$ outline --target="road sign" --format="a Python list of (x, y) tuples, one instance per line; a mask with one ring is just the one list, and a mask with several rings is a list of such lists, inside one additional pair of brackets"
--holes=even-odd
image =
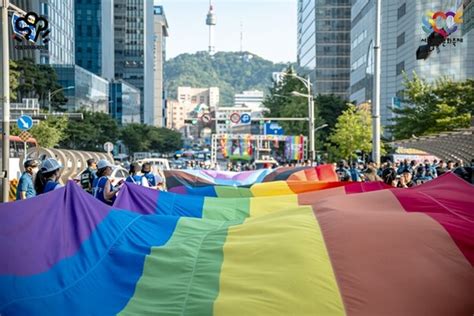
[(112, 152), (114, 148), (114, 147), (113, 143), (109, 142), (106, 142), (104, 145), (104, 150), (108, 153)]
[(19, 134), (19, 138), (24, 142), (27, 142), (32, 136), (29, 132), (25, 131), (23, 131)]
[(18, 128), (23, 131), (26, 131), (32, 128), (33, 124), (33, 120), (30, 116), (26, 115), (23, 115), (19, 117), (17, 121)]
[(230, 121), (235, 124), (239, 123), (240, 119), (240, 114), (236, 112), (235, 112), (230, 115)]
[(205, 124), (209, 123), (211, 120), (211, 116), (208, 114), (203, 114), (201, 117), (201, 121)]
[(264, 130), (264, 134), (267, 135), (284, 135), (284, 131), (283, 128), (276, 123), (265, 123)]
[(243, 124), (250, 124), (251, 122), (251, 115), (248, 113), (243, 113), (240, 117), (240, 122)]

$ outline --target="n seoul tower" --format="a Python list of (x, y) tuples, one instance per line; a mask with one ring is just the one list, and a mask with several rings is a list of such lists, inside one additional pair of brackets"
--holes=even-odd
[(209, 44), (208, 53), (211, 55), (215, 54), (214, 35), (214, 31), (216, 23), (216, 16), (212, 5), (211, 0), (209, 2), (209, 11), (207, 15), (206, 21), (206, 25), (210, 26), (209, 27)]

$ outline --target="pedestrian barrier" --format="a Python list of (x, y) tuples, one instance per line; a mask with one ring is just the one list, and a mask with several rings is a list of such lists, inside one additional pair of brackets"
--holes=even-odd
[(19, 180), (17, 179), (12, 179), (14, 180), (10, 181), (9, 199), (10, 203), (11, 202), (16, 200), (16, 196)]
[[(55, 158), (64, 166), (61, 177), (61, 181), (63, 184), (67, 182), (67, 180), (75, 178), (82, 171), (87, 167), (87, 160), (92, 158), (97, 161), (103, 159), (113, 162), (113, 158), (112, 155), (106, 153), (83, 151), (49, 148), (30, 148), (27, 153), (27, 159), (36, 159), (43, 160), (49, 158)], [(23, 165), (24, 157), (20, 158), (20, 168), (23, 173), (24, 170)]]

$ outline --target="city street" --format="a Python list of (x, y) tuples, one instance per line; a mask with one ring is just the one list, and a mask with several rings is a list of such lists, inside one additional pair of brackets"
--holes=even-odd
[(0, 315), (285, 315), (471, 315), (474, 311), (474, 52), (474, 0), (431, 0), (409, 1), (353, 0), (323, 1), (303, 0), (1, 0), (0, 5), (0, 177)]

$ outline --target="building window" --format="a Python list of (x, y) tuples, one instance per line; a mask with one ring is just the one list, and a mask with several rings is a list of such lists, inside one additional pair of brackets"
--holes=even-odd
[(398, 9), (398, 19), (402, 18), (406, 13), (406, 3), (402, 4)]
[(404, 61), (401, 62), (396, 65), (396, 74), (397, 76), (401, 74), (405, 71), (405, 65)]
[(398, 48), (404, 44), (405, 42), (405, 32), (401, 33), (397, 38), (397, 48)]

